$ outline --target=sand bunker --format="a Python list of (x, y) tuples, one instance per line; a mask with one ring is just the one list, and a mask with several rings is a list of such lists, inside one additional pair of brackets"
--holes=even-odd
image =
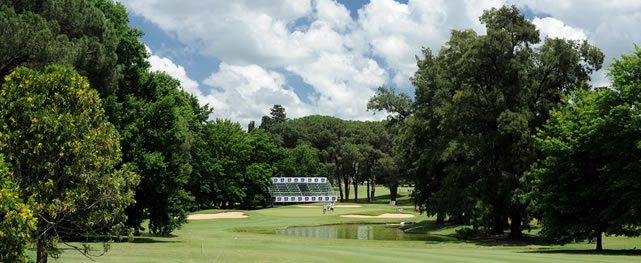
[(249, 216), (241, 212), (223, 212), (225, 213), (205, 214), (197, 214), (189, 215), (187, 219), (190, 220), (194, 220), (213, 219), (217, 219), (238, 218), (246, 218)]
[[(333, 207), (338, 208), (354, 208), (363, 207), (360, 205), (336, 205)], [(322, 206), (318, 205), (298, 205), (295, 207), (308, 208), (319, 208)]]
[(386, 213), (379, 215), (375, 216), (363, 215), (342, 215), (339, 217), (352, 218), (397, 218), (395, 219), (402, 218), (411, 218), (415, 217), (415, 215), (409, 214), (388, 213), (387, 213)]

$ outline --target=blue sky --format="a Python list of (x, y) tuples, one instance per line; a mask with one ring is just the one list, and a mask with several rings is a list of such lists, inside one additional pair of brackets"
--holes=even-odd
[[(283, 0), (263, 1), (241, 0), (234, 1), (212, 0), (120, 0), (129, 9), (131, 25), (146, 32), (142, 40), (150, 49), (152, 69), (166, 72), (180, 80), (183, 88), (214, 108), (213, 118), (229, 118), (244, 125), (268, 113), (272, 104), (280, 104), (285, 107), (289, 116), (294, 118), (312, 114), (331, 115), (347, 119), (373, 120), (382, 118), (384, 114), (374, 114), (366, 110), (366, 103), (378, 86), (386, 85), (411, 94), (413, 90), (408, 79), (416, 69), (414, 56), (424, 47), (436, 50), (443, 46), (449, 35), (450, 30), (471, 28), (483, 34), (484, 28), (477, 20), (484, 9), (509, 4), (516, 4), (538, 28), (543, 36), (577, 39), (585, 39), (601, 48), (606, 54), (606, 64), (621, 53), (632, 51), (634, 43), (641, 43), (641, 33), (636, 29), (641, 17), (641, 1), (633, 0), (600, 1), (592, 0), (541, 1), (531, 0), (424, 0), (420, 1), (368, 0)], [(608, 85), (602, 70), (593, 76), (594, 85)]]

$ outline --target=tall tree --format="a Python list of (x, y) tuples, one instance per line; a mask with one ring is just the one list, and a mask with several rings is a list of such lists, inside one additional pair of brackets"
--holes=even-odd
[(637, 173), (641, 166), (641, 112), (638, 107), (641, 102), (641, 49), (637, 48), (634, 54), (626, 55), (612, 64), (609, 75), (612, 80), (612, 89), (602, 88), (594, 91), (586, 90), (579, 90), (567, 98), (567, 102), (561, 109), (552, 111), (552, 116), (538, 133), (536, 139), (545, 157), (540, 160), (532, 170), (534, 189), (529, 195), (534, 199), (533, 206), (539, 215), (543, 228), (541, 232), (545, 237), (563, 244), (572, 241), (591, 240), (596, 239), (596, 250), (602, 250), (602, 233), (635, 236), (640, 235), (641, 181)]
[[(20, 68), (4, 78), (0, 99), (0, 141), (4, 142), (0, 151), (6, 156), (23, 199), (33, 201), (33, 211), (38, 220), (35, 236), (37, 240), (37, 262), (46, 262), (49, 256), (57, 256), (56, 242), (75, 237), (87, 237), (106, 234), (105, 238), (111, 238), (111, 233), (123, 233), (124, 210), (133, 200), (133, 188), (138, 182), (138, 176), (126, 165), (121, 165), (121, 152), (118, 134), (113, 125), (106, 121), (100, 99), (95, 91), (90, 89), (87, 80), (69, 68), (47, 66), (43, 72)], [(88, 247), (78, 248), (83, 253), (88, 254)]]
[(268, 131), (273, 131), (273, 130), (278, 128), (279, 125), (287, 121), (288, 120), (286, 116), (285, 108), (281, 105), (275, 104), (270, 110), (270, 115), (268, 116), (263, 116), (261, 122), (260, 128), (261, 128)]
[(117, 124), (120, 128), (123, 135), (123, 144), (127, 145), (125, 153), (125, 160), (133, 163), (141, 177), (141, 181), (136, 193), (136, 203), (128, 209), (128, 225), (138, 230), (142, 229), (141, 224), (145, 218), (149, 218), (149, 230), (155, 235), (167, 235), (182, 225), (186, 221), (187, 213), (193, 202), (193, 198), (187, 190), (186, 186), (190, 179), (192, 170), (192, 150), (197, 134), (193, 125), (198, 122), (198, 115), (193, 106), (193, 98), (185, 92), (179, 89), (179, 82), (164, 73), (146, 73), (138, 92), (125, 94), (121, 108), (112, 109), (114, 113), (120, 120)]
[[(531, 22), (524, 17), (516, 7), (505, 7), (485, 11), (479, 20), (486, 25), (486, 35), (479, 35), (471, 30), (453, 31), (447, 44), (436, 56), (429, 50), (424, 50), (423, 57), (418, 60), (419, 69), (412, 80), (416, 88), (416, 99), (413, 118), (408, 119), (405, 141), (412, 142), (420, 147), (406, 147), (409, 160), (418, 185), (415, 197), (418, 204), (430, 213), (442, 213), (446, 211), (455, 217), (462, 212), (477, 226), (489, 229), (494, 234), (502, 233), (510, 221), (511, 237), (520, 237), (523, 224), (527, 223), (526, 205), (519, 197), (523, 190), (523, 174), (537, 157), (531, 136), (548, 118), (548, 111), (559, 104), (563, 95), (588, 81), (591, 72), (601, 67), (603, 55), (599, 50), (585, 42), (557, 39), (547, 39), (540, 45), (539, 33)], [(453, 210), (442, 210), (444, 202), (457, 199), (479, 201), (473, 206), (464, 201), (462, 206), (453, 206)]]

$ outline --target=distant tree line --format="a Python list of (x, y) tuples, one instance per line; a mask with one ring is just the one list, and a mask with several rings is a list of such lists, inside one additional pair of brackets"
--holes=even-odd
[(363, 185), (368, 186), (366, 200), (370, 202), (375, 195), (375, 186), (379, 184), (388, 186), (391, 191), (391, 200), (395, 200), (399, 183), (403, 178), (393, 159), (393, 139), (386, 122), (353, 121), (343, 120), (334, 117), (314, 115), (291, 120), (286, 117), (285, 109), (280, 105), (274, 105), (269, 116), (263, 116), (260, 128), (270, 133), (274, 141), (293, 152), (295, 157), (294, 164), (288, 167), (300, 167), (299, 171), (293, 170), (284, 173), (285, 176), (326, 176), (338, 187), (340, 200), (345, 201), (350, 200), (350, 193), (354, 201), (358, 201), (358, 186)]

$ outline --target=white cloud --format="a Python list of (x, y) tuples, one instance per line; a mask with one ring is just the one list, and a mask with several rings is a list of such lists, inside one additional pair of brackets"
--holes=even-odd
[(315, 16), (317, 20), (322, 21), (329, 24), (334, 28), (341, 32), (347, 30), (351, 26), (352, 22), (350, 15), (349, 10), (342, 5), (330, 0), (317, 0), (316, 5), (316, 11)]
[[(222, 61), (220, 69), (203, 82), (206, 86), (187, 78), (183, 68), (160, 58), (154, 63), (179, 78), (186, 89), (198, 94), (198, 89), (215, 88), (204, 98), (224, 115), (244, 121), (249, 119), (258, 120), (267, 113), (272, 101), (283, 104), (291, 114), (328, 114), (351, 119), (368, 119), (373, 117), (365, 108), (367, 100), (378, 85), (390, 83), (401, 88), (410, 86), (408, 79), (416, 70), (415, 55), (420, 54), (422, 46), (437, 50), (445, 44), (452, 29), (472, 28), (480, 33), (485, 31), (478, 18), (484, 10), (508, 3), (528, 8), (537, 14), (548, 14), (552, 17), (537, 18), (532, 19), (544, 36), (574, 39), (586, 39), (606, 52), (606, 64), (619, 54), (632, 51), (633, 43), (641, 43), (641, 31), (636, 30), (641, 17), (641, 0), (615, 0), (611, 1), (591, 0), (543, 1), (531, 0), (410, 0), (406, 3), (389, 0), (372, 0), (359, 9), (356, 18), (352, 18), (344, 5), (331, 0), (289, 0), (259, 1), (241, 0), (232, 2), (221, 0), (122, 0), (132, 13), (142, 16), (202, 55), (214, 57)], [(313, 88), (315, 96), (303, 103), (282, 76), (285, 71), (296, 75)], [(601, 71), (595, 75), (594, 83), (607, 83)], [(272, 91), (273, 96), (264, 95)]]
[(157, 56), (146, 46), (147, 52), (151, 55), (148, 59), (152, 71), (164, 72), (180, 81), (181, 87), (187, 92), (195, 96), (202, 105), (208, 104), (215, 109), (210, 118), (232, 119), (245, 127), (251, 121), (258, 121), (265, 111), (277, 103), (285, 107), (289, 116), (294, 117), (301, 117), (309, 114), (310, 105), (305, 105), (291, 89), (285, 86), (285, 78), (279, 73), (267, 70), (257, 65), (238, 66), (221, 63), (219, 70), (203, 81), (204, 84), (214, 89), (208, 94), (204, 95), (198, 82), (188, 77), (184, 68), (174, 63), (170, 58)]
[[(611, 63), (613, 58), (618, 57), (623, 53), (628, 53), (632, 52), (635, 44), (641, 43), (641, 31), (638, 30), (638, 25), (641, 20), (641, 1), (635, 0), (616, 0), (612, 1), (590, 0), (542, 1), (534, 0), (519, 0), (519, 4), (528, 6), (533, 11), (548, 14), (567, 25), (572, 25), (572, 27), (583, 31), (587, 37), (588, 42), (602, 49), (606, 56), (604, 66), (606, 69)], [(610, 83), (605, 77), (604, 70), (602, 70), (593, 75), (593, 84), (597, 85)]]
[(166, 57), (161, 57), (154, 55), (150, 48), (146, 45), (145, 47), (150, 56), (148, 60), (151, 66), (151, 71), (159, 71), (164, 72), (176, 79), (180, 81), (181, 87), (187, 92), (195, 96), (199, 96), (202, 94), (199, 88), (199, 83), (196, 81), (188, 77), (184, 67), (176, 64), (170, 59)]
[(565, 24), (561, 21), (555, 18), (550, 17), (542, 18), (536, 17), (531, 21), (539, 30), (542, 35), (551, 38), (561, 38), (573, 40), (587, 40), (588, 37), (584, 31), (580, 29), (574, 28)]
[(309, 105), (305, 105), (286, 83), (283, 75), (276, 72), (267, 70), (257, 65), (231, 65), (221, 62), (219, 71), (214, 73), (205, 80), (204, 84), (214, 88), (211, 93), (201, 99), (214, 107), (213, 118), (228, 118), (240, 122), (244, 127), (251, 121), (260, 121), (260, 116), (265, 115), (265, 111), (274, 105), (279, 104), (284, 106), (289, 117), (301, 117), (309, 114)]

